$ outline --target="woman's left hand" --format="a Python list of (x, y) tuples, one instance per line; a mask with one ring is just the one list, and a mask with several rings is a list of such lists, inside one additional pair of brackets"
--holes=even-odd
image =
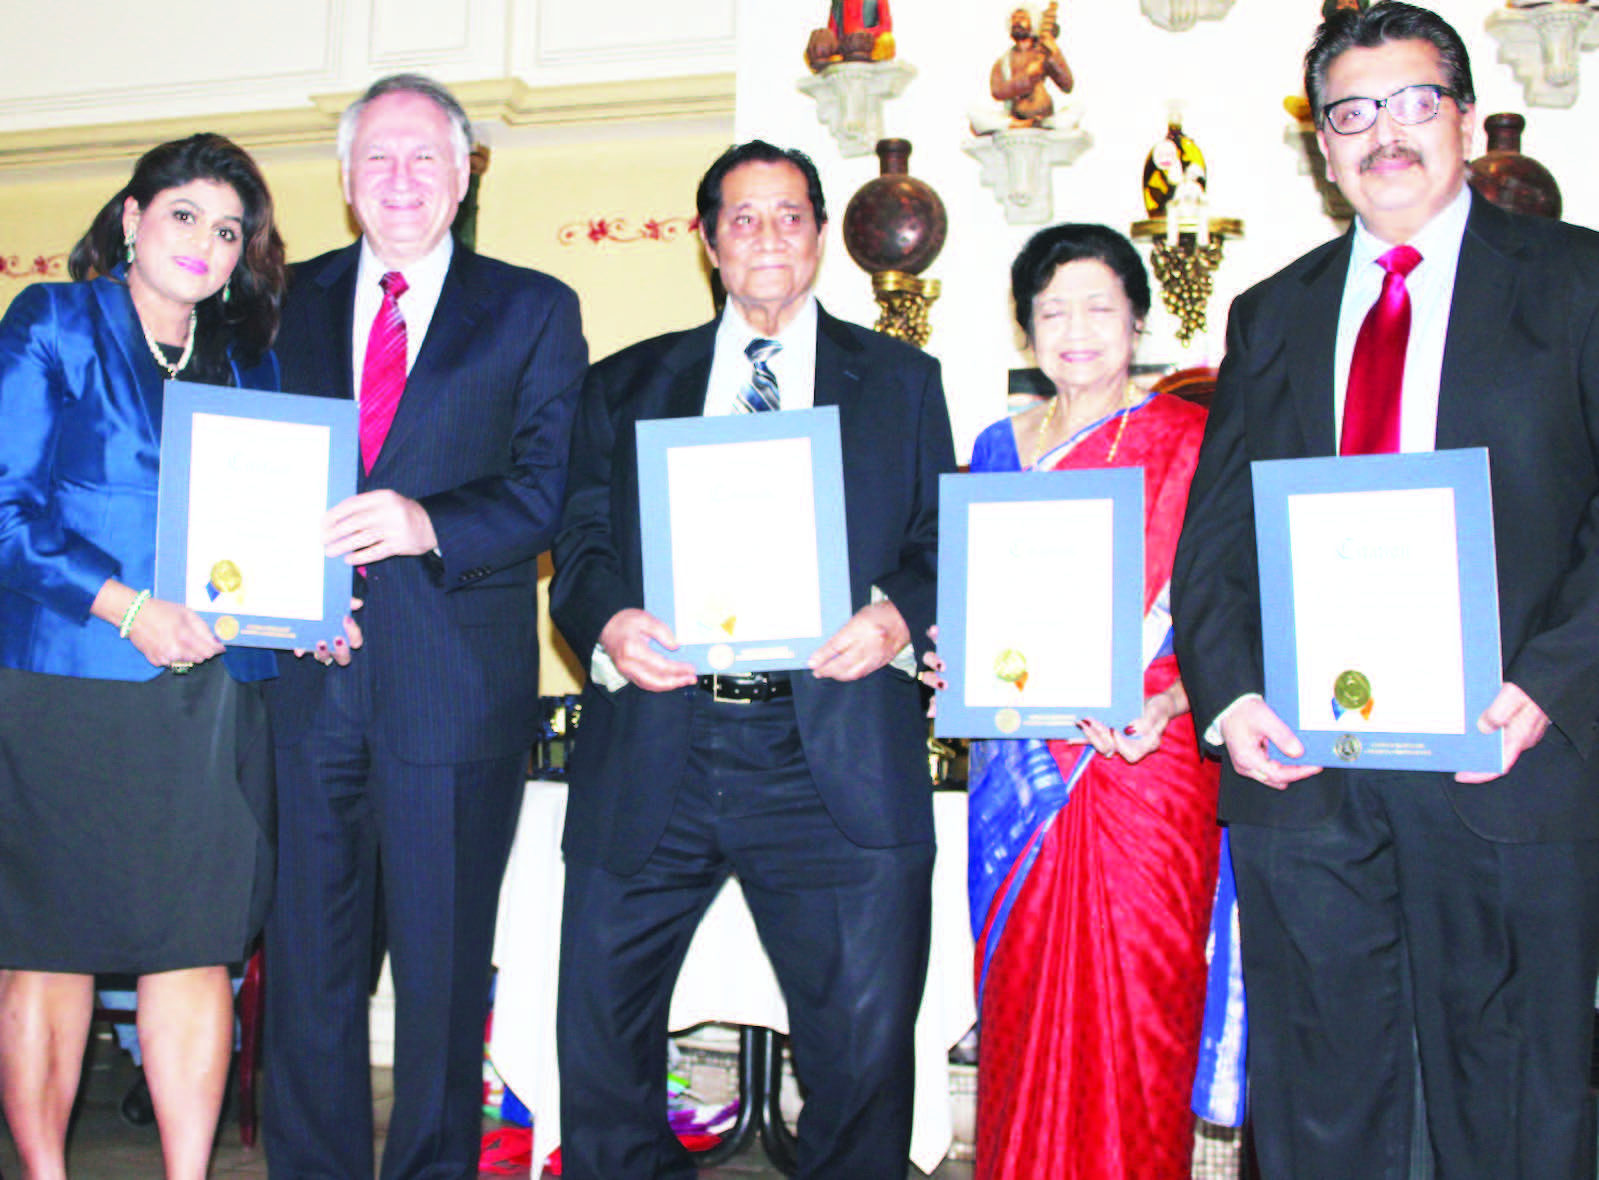
[(325, 640), (319, 641), (314, 649), (294, 649), (294, 655), (300, 658), (310, 653), (317, 662), (327, 666), (347, 666), (351, 661), (353, 651), (360, 648), (364, 641), (362, 630), (353, 616), (363, 606), (363, 599), (351, 598), (350, 613), (343, 620), (344, 636), (336, 638), (331, 645)]
[(1129, 764), (1136, 763), (1159, 748), (1163, 733), (1173, 718), (1187, 711), (1188, 704), (1186, 694), (1178, 680), (1171, 688), (1147, 698), (1142, 715), (1119, 733), (1090, 717), (1079, 720), (1079, 727), (1096, 750), (1104, 756), (1120, 755)]

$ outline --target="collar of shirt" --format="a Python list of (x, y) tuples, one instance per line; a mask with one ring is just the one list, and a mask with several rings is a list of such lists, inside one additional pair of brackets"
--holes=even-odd
[[(814, 404), (818, 313), (816, 298), (811, 294), (777, 339), (783, 348), (767, 362), (776, 380), (783, 410), (810, 409)], [(737, 396), (751, 375), (751, 364), (745, 351), (750, 342), (761, 335), (746, 323), (730, 300), (718, 325), (704, 411), (704, 416), (718, 416), (734, 412)]]
[[(1435, 444), (1439, 383), (1459, 255), (1472, 200), (1470, 187), (1463, 183), (1457, 196), (1409, 241), (1423, 256), (1406, 281), (1412, 312), (1407, 348), (1401, 408), (1400, 449), (1404, 452), (1432, 451)], [(1396, 244), (1377, 239), (1357, 218), (1354, 229), (1351, 256), (1341, 304), (1335, 349), (1334, 400), (1335, 437), (1341, 430), (1344, 402), (1355, 344), (1362, 323), (1381, 292), (1385, 273), (1376, 261)]]
[[(407, 374), (411, 370), (431, 322), (453, 255), (453, 235), (446, 233), (438, 245), (425, 256), (400, 270), (408, 284), (399, 306), (406, 323), (407, 351)], [(381, 277), (390, 270), (378, 257), (363, 236), (356, 280), (356, 291), (352, 322), (352, 388), (359, 401), (366, 349), (373, 324), (382, 303)]]

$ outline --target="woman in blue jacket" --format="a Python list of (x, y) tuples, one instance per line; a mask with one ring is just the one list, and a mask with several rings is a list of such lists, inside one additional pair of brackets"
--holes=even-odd
[(0, 322), (0, 1099), (26, 1176), (62, 1177), (65, 1136), (92, 1009), (93, 972), (139, 975), (138, 1020), (169, 1178), (197, 1179), (205, 1174), (231, 1049), (231, 994), (226, 963), (242, 959), (264, 916), (271, 883), (271, 755), (259, 682), (275, 673), (271, 652), (240, 649), (226, 652), (200, 616), (180, 603), (152, 599), (163, 382), (171, 378), (250, 388), (277, 389), (277, 362), (271, 350), (285, 278), (284, 255), (266, 185), (250, 156), (221, 136), (203, 134), (159, 146), (141, 158), (129, 183), (104, 206), (69, 258), (73, 283), (35, 285), (19, 293)]

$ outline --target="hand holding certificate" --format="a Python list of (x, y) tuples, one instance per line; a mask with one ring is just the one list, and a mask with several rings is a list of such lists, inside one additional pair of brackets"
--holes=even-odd
[(349, 575), (343, 562), (324, 553), (320, 522), (326, 510), (354, 492), (356, 465), (356, 407), (350, 401), (171, 382), (166, 386), (158, 512), (156, 597), (184, 604), (205, 618), (223, 643), (272, 648), (310, 648), (338, 632), (349, 603)]

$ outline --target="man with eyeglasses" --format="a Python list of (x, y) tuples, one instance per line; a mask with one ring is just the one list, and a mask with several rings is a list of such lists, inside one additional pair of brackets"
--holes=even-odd
[[(1466, 50), (1455, 30), (1430, 11), (1388, 0), (1363, 11), (1333, 11), (1306, 56), (1306, 86), (1330, 174), (1358, 214), (1352, 229), (1239, 297), (1232, 309), (1225, 356), (1176, 560), (1172, 608), (1183, 679), (1213, 752), (1224, 755), (1221, 813), (1230, 826), (1249, 990), (1251, 1102), (1262, 1173), (1269, 1180), (1377, 1180), (1410, 1176), (1412, 1139), (1448, 1180), (1556, 1180), (1594, 1177), (1594, 1134), (1587, 1089), (1599, 940), (1599, 582), (1599, 234), (1509, 214), (1474, 196), (1465, 183), (1475, 100)], [(1304, 746), (1264, 701), (1250, 460), (1469, 447), (1489, 448), (1499, 579), (1504, 684), (1475, 724), (1503, 736), (1504, 775), (1326, 769), (1280, 763), (1267, 742), (1297, 757)], [(1349, 608), (1381, 612), (1380, 598)]]

